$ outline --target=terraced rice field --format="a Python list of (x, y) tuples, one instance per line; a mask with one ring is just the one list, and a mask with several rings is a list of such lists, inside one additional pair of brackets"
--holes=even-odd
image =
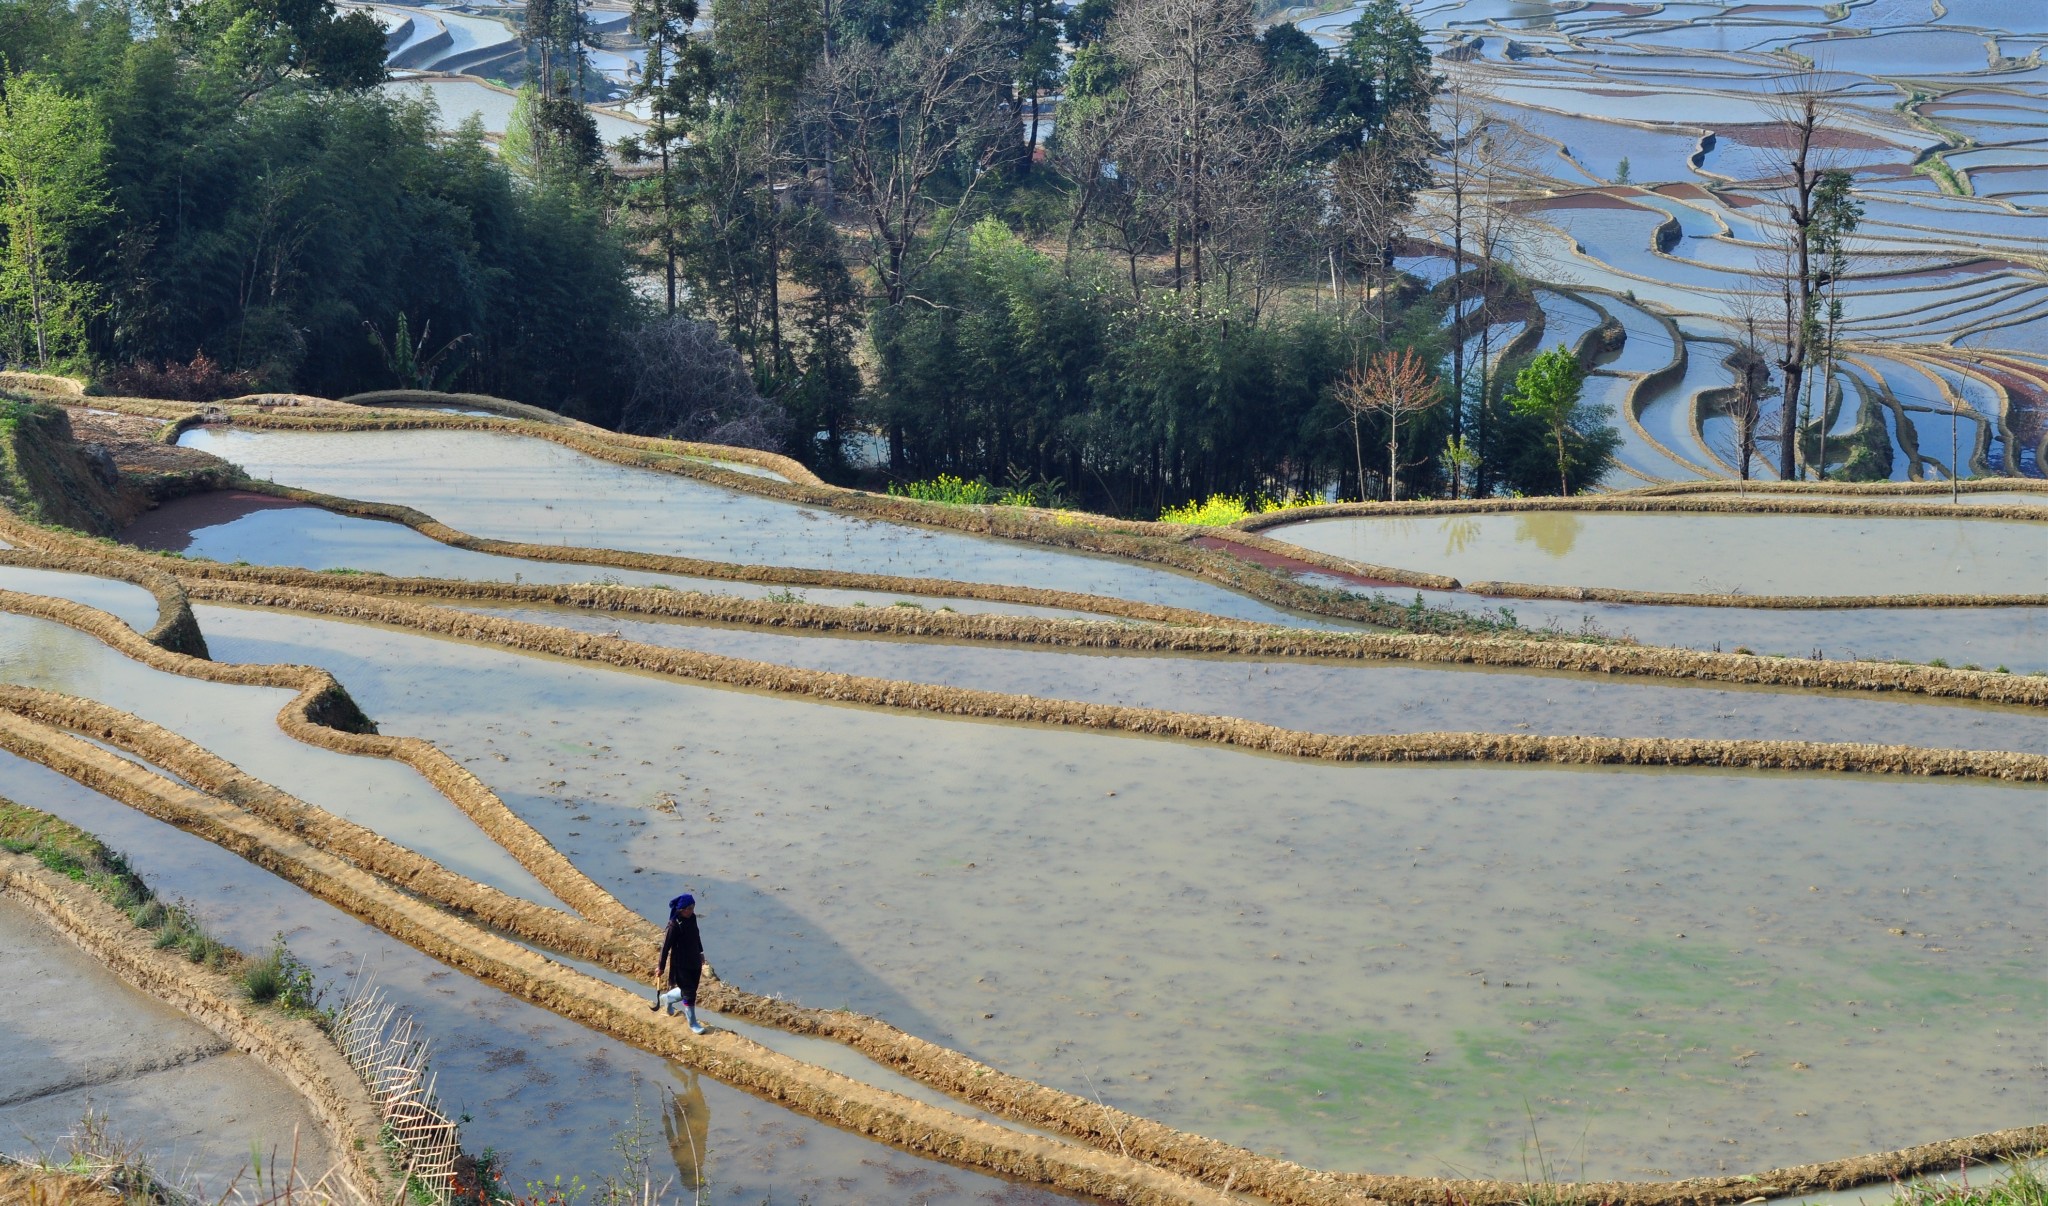
[[(989, 531), (1001, 509), (879, 510), (862, 496), (683, 461), (652, 470), (526, 435), (519, 423), (404, 431), (273, 431), (241, 412), (185, 437), (287, 487), (416, 510), (406, 524), (287, 501), (258, 488), (170, 504), (134, 528), (128, 552), (14, 525), (0, 593), (0, 708), (78, 729), (67, 697), (115, 709), (90, 729), (108, 758), (216, 794), (190, 746), (510, 900), (571, 919), (598, 894), (653, 922), (674, 890), (695, 891), (729, 1013), (675, 1050), (564, 1009), (643, 982), (613, 951), (514, 931), (515, 950), (547, 952), (565, 998), (439, 962), (399, 923), (368, 924), (314, 880), (281, 877), (77, 780), (0, 710), (0, 791), (106, 836), (231, 941), (255, 947), (282, 931), (336, 993), (371, 975), (435, 1037), (439, 1093), (472, 1144), (515, 1152), (515, 1176), (602, 1175), (615, 1133), (640, 1126), (681, 1184), (704, 1175), (715, 1200), (1032, 1201), (1062, 1184), (790, 1101), (783, 1107), (719, 1084), (725, 1053), (761, 1052), (1008, 1140), (1157, 1182), (1172, 1200), (1208, 1200), (1234, 1173), (1200, 1174), (1142, 1135), (1202, 1135), (1266, 1178), (1253, 1196), (1294, 1202), (1293, 1165), (1387, 1175), (1372, 1197), (1439, 1175), (1517, 1178), (1534, 1141), (1570, 1144), (1576, 1177), (1637, 1182), (1739, 1174), (2027, 1125), (2048, 1105), (2028, 1054), (2043, 1024), (2033, 846), (2048, 766), (2048, 690), (2036, 676), (1853, 663), (1841, 641), (1905, 641), (1918, 662), (2042, 661), (2039, 491), (1973, 488), (1957, 514), (1926, 514), (1930, 495), (1801, 494), (1835, 513), (1749, 512), (1779, 495), (1715, 495), (1730, 511), (1554, 511), (1311, 519), (1261, 533), (1309, 559), (1276, 571), (1230, 544), (1188, 561), (1190, 532), (1132, 528), (1118, 556), (1067, 546), (1073, 522)], [(1376, 591), (1345, 563), (1628, 592), (1744, 587), (1758, 605), (1499, 598), (1428, 586), (1445, 614), (1522, 609), (1507, 636), (1402, 636), (1299, 608)], [(177, 602), (148, 572), (176, 574), (214, 665), (321, 667), (389, 737), (423, 740), (461, 766), (514, 827), (411, 766), (289, 726), (299, 680), (221, 677), (140, 641)], [(1064, 1097), (1066, 1113), (1023, 1114), (933, 1069), (772, 1021), (775, 1000), (853, 1012)], [(778, 570), (864, 570), (933, 584), (923, 595), (860, 587), (773, 587)], [(1957, 605), (1823, 606), (1937, 578)], [(973, 591), (1092, 591), (1100, 610), (998, 603)], [(710, 576), (605, 564), (629, 552), (724, 569)], [(1780, 648), (1804, 623), (1837, 648), (1825, 662)], [(1131, 1141), (1076, 1125), (1107, 1106), (1126, 1117)], [(1751, 643), (1792, 658), (1656, 650)], [(1114, 613), (1126, 604), (1184, 609), (1142, 624)], [(1128, 1178), (1080, 1195), (1129, 1200)]]
[[(1830, 105), (1819, 160), (1852, 172), (1864, 214), (1838, 294), (1844, 305), (1842, 342), (1904, 370), (1889, 399), (1906, 410), (1868, 413), (1852, 390), (1858, 369), (1839, 363), (1831, 375), (1852, 404), (1831, 438), (1869, 443), (1856, 465), (1830, 460), (1831, 472), (1907, 481), (1947, 476), (1947, 422), (1960, 410), (1968, 472), (2040, 475), (2048, 396), (2038, 391), (2037, 358), (2022, 379), (1997, 379), (1968, 349), (2040, 356), (2048, 323), (2048, 194), (2042, 193), (2038, 47), (2048, 27), (2028, 5), (1954, 5), (1886, 0), (1842, 6), (1554, 5), (1445, 0), (1414, 6), (1452, 73), (1527, 137), (1531, 151), (1515, 166), (1539, 186), (1514, 237), (1536, 276), (1620, 298), (1681, 321), (1692, 351), (1686, 389), (1662, 391), (1638, 417), (1617, 390), (1597, 389), (1625, 443), (1609, 485), (1738, 476), (1713, 432), (1702, 432), (1701, 392), (1733, 380), (1722, 362), (1745, 317), (1775, 305), (1788, 223), (1783, 201), (1786, 95), (1813, 87)], [(1638, 349), (1624, 348), (1609, 371), (1645, 373), (1672, 359), (1674, 337), (1617, 313)], [(1301, 27), (1335, 45), (1357, 9), (1305, 17)], [(1957, 397), (1921, 371), (1969, 380)], [(1577, 325), (1566, 319), (1544, 346), (1571, 341)], [(1816, 400), (1801, 399), (1803, 428), (1819, 422)]]
[[(291, 429), (254, 406), (181, 438), (248, 471), (238, 489), (168, 502), (110, 545), (0, 517), (0, 794), (97, 833), (226, 942), (259, 951), (281, 932), (335, 998), (374, 980), (432, 1040), (438, 1095), (471, 1149), (505, 1153), (509, 1180), (604, 1176), (634, 1133), (674, 1188), (717, 1202), (1489, 1203), (1524, 1201), (1539, 1157), (1597, 1201), (1733, 1206), (2048, 1144), (2040, 825), (2048, 795), (2048, 193), (2040, 13), (1999, 0), (1872, 0), (1839, 6), (1428, 0), (1414, 6), (1446, 71), (1483, 88), (1535, 146), (1513, 235), (1535, 302), (1485, 341), (1586, 349), (1588, 391), (1623, 437), (1607, 499), (1570, 507), (1420, 505), (1215, 532), (858, 496), (733, 449), (642, 450), (508, 420), (453, 399), (416, 430), (377, 430), (344, 407)], [(1777, 483), (1769, 444), (1742, 491), (1675, 485), (1741, 476), (1724, 398), (1745, 311), (1772, 304), (1787, 221), (1777, 190), (1785, 89), (1817, 80), (1836, 106), (1825, 154), (1853, 174), (1866, 212), (1840, 292), (1843, 348), (1803, 421), (1828, 440), (1827, 483)], [(393, 85), (498, 121), (511, 97), (463, 75), (517, 50), (507, 13), (381, 6), (393, 64), (442, 73)], [(668, 897), (695, 891), (716, 976), (702, 1039), (643, 1008), (653, 940)], [(1441, 249), (1410, 247), (1397, 266), (1430, 285), (1454, 270)], [(1332, 46), (1356, 12), (1295, 14)], [(609, 49), (596, 66), (623, 80), (633, 51)]]

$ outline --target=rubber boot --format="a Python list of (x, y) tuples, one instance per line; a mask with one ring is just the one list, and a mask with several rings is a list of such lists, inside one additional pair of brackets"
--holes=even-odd
[(694, 1003), (685, 1006), (687, 1024), (693, 1033), (700, 1035), (706, 1033), (706, 1027), (701, 1024), (696, 1015)]

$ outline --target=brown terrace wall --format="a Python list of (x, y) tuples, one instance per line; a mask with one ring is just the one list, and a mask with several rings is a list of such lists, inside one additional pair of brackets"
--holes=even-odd
[(518, 650), (609, 664), (728, 686), (902, 710), (1199, 740), (1272, 754), (1340, 762), (1466, 761), (1721, 767), (1962, 776), (2026, 782), (2048, 781), (2048, 755), (1861, 744), (1672, 738), (1553, 737), (1522, 734), (1448, 733), (1337, 736), (1304, 732), (1238, 719), (1118, 705), (1090, 704), (812, 670), (637, 642), (389, 599), (371, 599), (335, 592), (252, 588), (196, 583), (200, 597), (264, 606), (276, 606), (352, 620), (389, 624)]

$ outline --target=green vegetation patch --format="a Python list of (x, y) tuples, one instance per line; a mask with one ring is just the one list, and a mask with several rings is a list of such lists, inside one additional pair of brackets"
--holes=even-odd
[[(1974, 1028), (2048, 1026), (2035, 972), (2016, 959), (1977, 968), (1952, 968), (1939, 954), (1842, 949), (1801, 954), (1795, 972), (1749, 951), (1691, 938), (1619, 942), (1587, 932), (1566, 936), (1550, 962), (1567, 974), (1544, 973), (1543, 986), (1473, 982), (1471, 992), (1496, 994), (1481, 1023), (1405, 1030), (1367, 1028), (1271, 1035), (1247, 1054), (1239, 1100), (1311, 1142), (1391, 1153), (1441, 1150), (1490, 1127), (1507, 1139), (1522, 1129), (1527, 1110), (1570, 1119), (1569, 1131), (1602, 1116), (1637, 1108), (1662, 1084), (1752, 1082), (1804, 1075), (1803, 1053), (1825, 1053), (1880, 1027), (1932, 1018), (1965, 1043)], [(1944, 1198), (1908, 1206), (1953, 1206)]]
[(177, 951), (192, 962), (236, 975), (251, 1002), (274, 1006), (289, 1014), (325, 1021), (310, 967), (288, 951), (282, 934), (277, 935), (271, 952), (253, 960), (207, 934), (186, 905), (161, 901), (152, 888), (135, 873), (122, 855), (108, 848), (96, 837), (54, 816), (0, 797), (0, 849), (33, 857), (47, 869), (89, 887), (126, 914), (136, 927), (153, 933), (156, 949)]
[(1893, 1206), (2048, 1206), (2048, 1179), (2044, 1179), (2040, 1155), (2029, 1161), (2016, 1154), (2006, 1174), (1987, 1183), (1972, 1184), (1967, 1176), (1955, 1181), (1944, 1178), (1899, 1186), (1894, 1193)]
[(1212, 494), (1204, 499), (1163, 509), (1159, 517), (1161, 522), (1197, 526), (1228, 526), (1252, 515), (1279, 512), (1323, 505), (1323, 500), (1305, 495), (1294, 495), (1278, 500), (1261, 495), (1248, 498), (1240, 495)]
[(113, 488), (95, 477), (74, 439), (67, 414), (58, 406), (0, 395), (0, 503), (31, 522), (60, 525), (102, 534), (112, 530), (116, 498)]

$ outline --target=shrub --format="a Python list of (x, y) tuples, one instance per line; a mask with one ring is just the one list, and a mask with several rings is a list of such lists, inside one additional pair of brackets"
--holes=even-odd
[(966, 480), (951, 474), (942, 474), (932, 479), (892, 484), (887, 489), (891, 496), (956, 505), (986, 505), (996, 500), (996, 491), (984, 480)]
[(257, 388), (256, 375), (248, 371), (228, 372), (201, 351), (187, 364), (138, 361), (115, 370), (97, 384), (107, 394), (182, 401), (207, 402), (249, 394)]
[(1165, 508), (1160, 515), (1160, 522), (1205, 526), (1227, 526), (1254, 514), (1263, 514), (1320, 505), (1322, 500), (1308, 495), (1291, 495), (1278, 500), (1262, 495), (1254, 497), (1249, 503), (1243, 496), (1213, 494), (1199, 502), (1192, 501), (1182, 506)]
[(1253, 513), (1242, 496), (1212, 494), (1205, 499), (1163, 509), (1159, 517), (1161, 522), (1203, 526), (1225, 526), (1235, 523)]
[(257, 1004), (269, 1004), (277, 1000), (284, 990), (284, 978), (278, 955), (282, 948), (269, 955), (249, 962), (242, 968), (241, 979), (244, 993), (251, 1002)]
[(255, 1004), (272, 1004), (289, 1013), (316, 1014), (321, 993), (315, 986), (311, 968), (289, 951), (283, 933), (274, 936), (271, 952), (260, 958), (249, 960), (242, 968), (241, 979), (245, 995)]

